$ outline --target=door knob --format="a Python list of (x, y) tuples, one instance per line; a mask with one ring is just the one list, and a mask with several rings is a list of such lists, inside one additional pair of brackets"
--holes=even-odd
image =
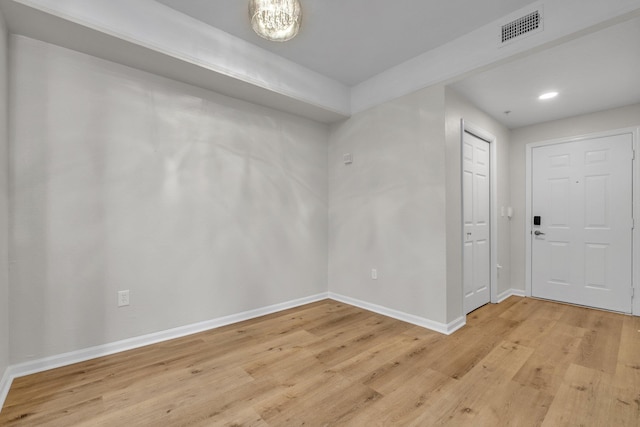
[(541, 235), (545, 235), (546, 234), (538, 230), (537, 230), (533, 233), (537, 236)]

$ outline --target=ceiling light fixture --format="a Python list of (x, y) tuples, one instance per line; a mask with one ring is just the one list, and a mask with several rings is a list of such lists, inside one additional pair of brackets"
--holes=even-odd
[(251, 21), (252, 28), (259, 36), (271, 41), (276, 41), (283, 42), (292, 39), (298, 32), (302, 16), (301, 6), (299, 0), (250, 0), (249, 5), (249, 14)]
[(555, 98), (558, 94), (558, 92), (548, 92), (539, 96), (538, 100), (545, 100)]

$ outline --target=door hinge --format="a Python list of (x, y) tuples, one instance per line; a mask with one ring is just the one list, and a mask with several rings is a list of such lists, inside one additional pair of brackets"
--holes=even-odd
[(635, 288), (632, 287), (631, 290), (631, 297), (634, 297), (635, 295)]
[(632, 150), (632, 160), (635, 160), (636, 156), (636, 150)]

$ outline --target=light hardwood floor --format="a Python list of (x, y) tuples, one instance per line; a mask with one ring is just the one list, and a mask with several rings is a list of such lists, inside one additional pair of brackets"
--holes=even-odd
[(344, 304), (328, 300), (203, 333), (14, 380), (0, 418), (0, 425), (75, 426), (171, 426), (175, 425), (312, 426), (337, 425), (360, 426), (467, 426), (640, 426), (640, 318), (531, 299), (513, 297), (500, 304), (483, 307), (469, 315), (467, 326), (449, 337)]

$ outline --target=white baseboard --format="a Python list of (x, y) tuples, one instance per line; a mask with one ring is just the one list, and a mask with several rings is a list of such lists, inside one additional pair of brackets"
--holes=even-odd
[(13, 379), (24, 376), (105, 356), (161, 342), (182, 337), (270, 314), (329, 298), (327, 292), (315, 295), (277, 304), (219, 318), (154, 333), (83, 349), (9, 366), (5, 372), (0, 383), (0, 411), (9, 391)]
[(219, 318), (114, 342), (39, 359), (9, 366), (5, 371), (0, 382), (0, 411), (4, 403), (14, 379), (20, 377), (109, 355), (213, 329), (239, 322), (282, 311), (329, 298), (341, 302), (448, 335), (463, 327), (467, 323), (463, 316), (447, 324), (437, 322), (424, 318), (338, 294), (328, 292)]
[(466, 324), (465, 315), (447, 324), (434, 321), (418, 316), (370, 303), (335, 293), (329, 292), (329, 298), (341, 302), (396, 319), (435, 331), (444, 334), (449, 335), (462, 327)]
[(0, 411), (3, 406), (11, 386), (13, 379), (11, 372), (10, 367), (7, 367), (0, 380)]
[(505, 291), (498, 295), (498, 303), (500, 303), (512, 296), (516, 296), (525, 297), (526, 295), (524, 290), (516, 289), (509, 289)]

